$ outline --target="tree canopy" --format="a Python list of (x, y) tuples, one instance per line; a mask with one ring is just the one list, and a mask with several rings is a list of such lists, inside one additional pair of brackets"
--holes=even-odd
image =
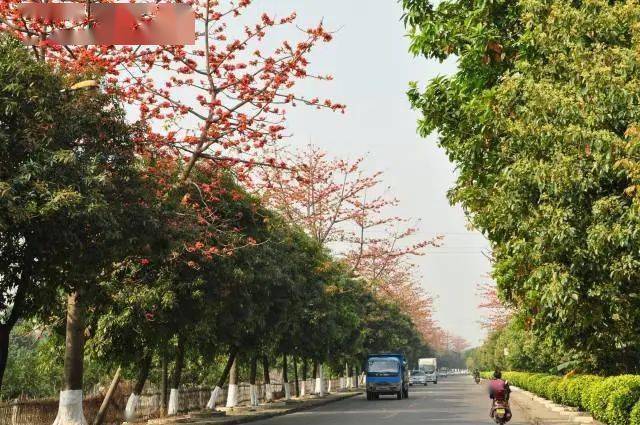
[(422, 90), (415, 82), (408, 93), (414, 107), (422, 113), (418, 129), (423, 136), (437, 130), (440, 144), (460, 171), (450, 195), (451, 202), (462, 204), (473, 225), (492, 242), (493, 272), (503, 302), (524, 314), (524, 326), (553, 346), (560, 345), (568, 358), (578, 357), (583, 368), (604, 371), (636, 370), (640, 358), (638, 277), (640, 272), (637, 176), (637, 125), (639, 117), (638, 41), (637, 26), (640, 8), (636, 2), (581, 2), (532, 0), (487, 2), (446, 1), (435, 6), (425, 1), (403, 0), (413, 54), (442, 60), (456, 54), (459, 71), (450, 77), (436, 77)]

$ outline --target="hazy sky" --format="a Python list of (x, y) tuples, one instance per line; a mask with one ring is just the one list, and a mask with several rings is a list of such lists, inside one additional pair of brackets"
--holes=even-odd
[[(422, 140), (416, 133), (417, 114), (411, 110), (405, 94), (409, 81), (417, 80), (424, 84), (436, 75), (456, 72), (455, 60), (442, 64), (422, 58), (414, 59), (408, 53), (408, 43), (401, 20), (401, 6), (394, 0), (257, 0), (253, 10), (257, 12), (267, 11), (281, 16), (295, 10), (302, 26), (313, 24), (324, 18), (325, 27), (336, 31), (335, 40), (315, 52), (312, 57), (312, 69), (335, 76), (334, 82), (308, 83), (302, 91), (309, 96), (327, 97), (348, 105), (346, 115), (299, 108), (289, 114), (288, 128), (295, 134), (289, 143), (302, 145), (311, 142), (340, 157), (355, 158), (368, 152), (366, 169), (385, 171), (385, 184), (392, 186), (392, 193), (402, 201), (397, 213), (420, 220), (420, 236), (424, 239), (439, 234), (446, 236), (444, 246), (417, 260), (424, 276), (421, 284), (436, 297), (436, 317), (443, 327), (466, 338), (475, 345), (484, 336), (478, 322), (480, 316), (476, 286), (486, 279), (491, 266), (482, 253), (488, 251), (487, 243), (481, 235), (467, 230), (461, 208), (449, 206), (446, 195), (454, 180), (454, 168), (437, 144), (437, 135)], [(289, 39), (298, 37), (297, 29), (291, 28), (281, 35)]]

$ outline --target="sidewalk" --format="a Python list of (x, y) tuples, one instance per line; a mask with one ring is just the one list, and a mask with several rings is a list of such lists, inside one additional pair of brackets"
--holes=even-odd
[(189, 424), (200, 425), (224, 425), (241, 424), (288, 414), (305, 410), (311, 409), (331, 403), (347, 399), (362, 394), (359, 390), (328, 395), (323, 398), (310, 397), (302, 400), (294, 399), (287, 402), (283, 401), (265, 404), (256, 407), (242, 406), (230, 409), (224, 408), (218, 408), (216, 412), (206, 411), (198, 412), (166, 418), (150, 420), (147, 424), (160, 425)]
[(556, 404), (548, 400), (539, 397), (527, 391), (511, 386), (512, 391), (510, 401), (518, 407), (525, 415), (530, 423), (536, 425), (567, 424), (581, 424), (604, 425), (599, 422), (594, 420), (588, 413), (583, 412), (579, 412), (575, 409)]

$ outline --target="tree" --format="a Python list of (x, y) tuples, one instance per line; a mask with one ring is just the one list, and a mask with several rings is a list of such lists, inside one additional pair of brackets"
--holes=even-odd
[[(296, 82), (309, 78), (326, 79), (331, 77), (315, 75), (308, 69), (310, 52), (318, 43), (331, 41), (332, 36), (320, 25), (302, 32), (301, 40), (297, 42), (284, 41), (270, 52), (265, 46), (264, 39), (268, 31), (280, 26), (295, 24), (295, 14), (276, 20), (265, 13), (255, 25), (247, 25), (237, 39), (234, 33), (251, 2), (244, 0), (239, 3), (205, 0), (191, 2), (196, 15), (198, 32), (196, 46), (141, 46), (137, 48), (109, 46), (74, 47), (56, 45), (47, 39), (51, 31), (68, 26), (68, 22), (26, 18), (21, 15), (17, 2), (10, 1), (0, 4), (0, 29), (23, 39), (27, 37), (37, 42), (32, 51), (39, 61), (46, 61), (72, 72), (108, 77), (107, 92), (138, 106), (140, 119), (148, 133), (138, 139), (138, 151), (152, 155), (168, 156), (185, 161), (178, 185), (187, 183), (197, 163), (205, 158), (210, 166), (228, 168), (243, 164), (235, 169), (239, 176), (256, 163), (254, 152), (259, 156), (262, 147), (283, 137), (285, 112), (290, 105), (305, 104), (320, 109), (344, 110), (344, 106), (331, 101), (303, 97), (293, 91)], [(202, 240), (195, 240), (191, 246), (208, 254), (217, 246), (204, 246)], [(91, 16), (86, 16), (78, 27), (92, 25)], [(70, 339), (70, 348), (77, 347), (79, 342)], [(82, 314), (71, 313), (70, 317), (82, 318)], [(206, 223), (208, 217), (203, 214), (199, 220)], [(271, 159), (266, 159), (265, 164), (276, 165)], [(166, 129), (160, 135), (152, 129)], [(211, 188), (207, 183), (202, 189)], [(80, 305), (71, 301), (70, 306)], [(168, 185), (166, 191), (174, 190)]]
[(391, 198), (380, 188), (382, 173), (378, 172), (369, 175), (362, 170), (363, 157), (352, 161), (331, 158), (324, 152), (311, 144), (292, 153), (278, 152), (284, 163), (292, 164), (291, 170), (274, 168), (258, 169), (256, 173), (255, 184), (265, 203), (278, 211), (291, 223), (301, 227), (320, 245), (344, 257), (352, 272), (368, 282), (382, 296), (390, 296), (397, 300), (418, 323), (425, 338), (429, 338), (432, 326), (431, 313), (432, 300), (415, 282), (413, 265), (406, 258), (422, 254), (426, 246), (438, 245), (440, 238), (413, 243), (409, 242), (416, 232), (414, 227), (402, 228), (408, 221), (391, 214), (388, 210), (397, 204), (397, 200)]
[(566, 351), (578, 355), (583, 368), (608, 372), (637, 371), (640, 343), (636, 330), (639, 320), (637, 290), (638, 273), (637, 206), (633, 168), (637, 149), (633, 133), (638, 121), (636, 59), (637, 40), (633, 35), (640, 10), (634, 2), (604, 3), (537, 2), (521, 3), (506, 2), (474, 4), (455, 1), (442, 3), (436, 7), (424, 2), (405, 0), (413, 53), (441, 59), (455, 53), (459, 58), (460, 71), (452, 77), (434, 79), (423, 93), (414, 84), (409, 93), (413, 106), (424, 114), (419, 126), (423, 136), (437, 129), (443, 146), (459, 170), (459, 178), (451, 193), (451, 202), (461, 202), (474, 226), (482, 231), (491, 242), (495, 261), (493, 275), (503, 300), (525, 314), (531, 330), (556, 342)]
[(79, 313), (89, 304), (97, 278), (119, 255), (144, 247), (145, 234), (150, 230), (142, 183), (139, 179), (133, 144), (136, 130), (124, 121), (124, 113), (111, 97), (92, 93), (68, 93), (65, 75), (55, 75), (46, 64), (35, 63), (22, 44), (4, 35), (0, 44), (3, 53), (0, 75), (3, 79), (2, 110), (2, 180), (0, 261), (3, 268), (2, 287), (4, 314), (3, 364), (8, 348), (8, 334), (19, 318), (36, 314), (46, 316), (55, 305), (52, 301), (62, 291), (68, 294), (67, 343), (74, 348), (66, 352), (62, 398), (70, 398), (67, 402), (60, 400), (70, 416), (82, 420), (81, 404), (75, 403), (82, 392), (82, 364), (84, 340), (83, 315)]
[[(252, 6), (252, 0), (238, 2), (226, 1), (197, 0), (189, 3), (195, 12), (197, 33), (195, 46), (75, 46), (58, 46), (46, 39), (52, 31), (64, 27), (68, 22), (51, 20), (45, 24), (44, 19), (28, 19), (21, 15), (17, 2), (5, 1), (0, 12), (0, 28), (22, 38), (32, 37), (38, 47), (34, 52), (38, 59), (56, 62), (67, 68), (84, 71), (90, 70), (111, 76), (111, 91), (138, 106), (140, 119), (149, 124), (149, 128), (161, 128), (167, 123), (169, 129), (157, 135), (152, 134), (144, 143), (148, 148), (161, 149), (188, 159), (182, 175), (186, 180), (197, 161), (207, 159), (225, 167), (239, 163), (252, 167), (255, 158), (248, 154), (252, 151), (259, 153), (264, 146), (283, 138), (286, 109), (301, 103), (319, 109), (343, 110), (344, 106), (327, 99), (304, 97), (293, 90), (298, 82), (309, 78), (328, 80), (332, 78), (313, 73), (309, 68), (309, 55), (318, 44), (331, 41), (333, 36), (320, 25), (300, 32), (300, 40), (277, 43), (271, 49), (264, 39), (278, 27), (295, 25), (296, 13), (277, 19), (263, 12), (258, 22), (251, 23), (243, 16)], [(77, 28), (83, 28), (91, 23), (91, 17), (87, 15)], [(265, 163), (277, 165), (269, 159)]]

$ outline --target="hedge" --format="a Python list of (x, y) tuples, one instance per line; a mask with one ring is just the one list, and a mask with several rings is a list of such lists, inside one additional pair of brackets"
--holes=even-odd
[[(555, 375), (537, 373), (517, 372), (504, 372), (502, 377), (513, 385), (560, 404), (571, 406), (590, 413), (594, 418), (609, 425), (640, 425), (640, 375), (622, 375), (605, 378), (593, 375), (577, 375), (564, 377)], [(483, 377), (489, 378), (492, 373), (483, 373)]]
[(640, 425), (640, 402), (637, 402), (632, 410), (630, 417), (630, 425)]

